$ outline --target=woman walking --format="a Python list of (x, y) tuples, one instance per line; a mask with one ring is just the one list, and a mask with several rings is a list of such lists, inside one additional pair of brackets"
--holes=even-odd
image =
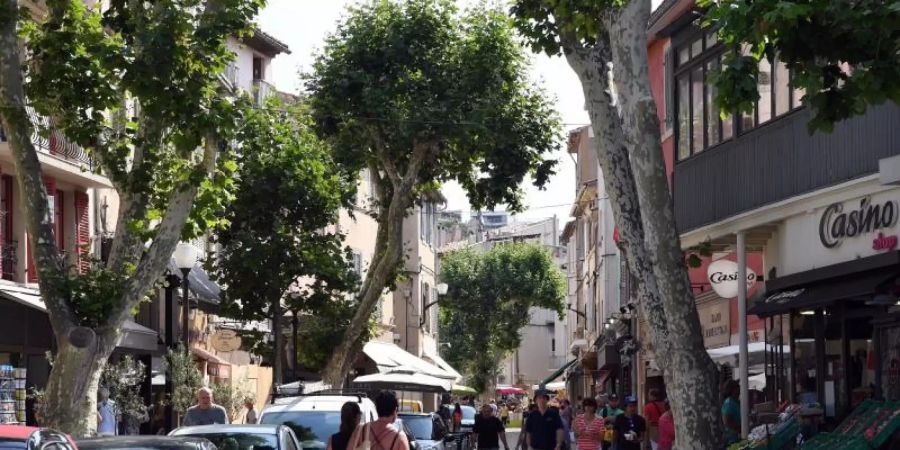
[(452, 415), (453, 427), (453, 432), (456, 433), (460, 432), (462, 419), (463, 416), (460, 403), (456, 403), (455, 408)]
[(592, 398), (585, 398), (582, 402), (583, 413), (575, 418), (573, 426), (577, 448), (579, 450), (598, 450), (601, 448), (603, 437), (605, 430), (604, 419), (597, 417), (597, 402)]
[(346, 402), (341, 409), (341, 423), (339, 428), (339, 432), (331, 436), (327, 445), (327, 450), (354, 450), (348, 449), (348, 445), (355, 433), (360, 422), (361, 416), (361, 411), (358, 403), (354, 402)]

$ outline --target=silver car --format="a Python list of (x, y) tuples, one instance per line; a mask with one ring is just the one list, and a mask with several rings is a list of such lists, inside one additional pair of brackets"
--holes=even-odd
[(186, 436), (202, 438), (209, 440), (220, 450), (302, 450), (301, 444), (290, 427), (283, 425), (207, 425), (203, 426), (195, 426), (181, 427), (174, 430), (168, 435), (173, 436)]
[(414, 436), (418, 450), (456, 450), (456, 442), (457, 436), (449, 433), (446, 425), (441, 417), (437, 414), (407, 413), (400, 413), (399, 417)]

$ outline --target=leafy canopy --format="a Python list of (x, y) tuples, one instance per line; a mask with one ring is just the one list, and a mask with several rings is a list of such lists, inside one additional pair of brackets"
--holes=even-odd
[(451, 364), (464, 370), (472, 378), (472, 386), (481, 391), (495, 374), (501, 358), (520, 346), (521, 340), (519, 332), (530, 321), (530, 308), (537, 307), (553, 310), (562, 317), (564, 310), (565, 282), (551, 254), (542, 246), (525, 243), (499, 244), (487, 251), (467, 249), (449, 254), (441, 263), (441, 278), (449, 287), (440, 303), (441, 337), (451, 344), (446, 356)]
[(222, 313), (228, 317), (248, 321), (271, 319), (273, 304), (284, 299), (288, 310), (313, 313), (332, 308), (357, 288), (358, 276), (351, 268), (349, 250), (344, 248), (341, 235), (328, 228), (337, 222), (339, 209), (348, 206), (354, 187), (343, 179), (325, 144), (309, 130), (303, 105), (283, 105), (273, 100), (263, 109), (245, 111), (241, 128), (236, 137), (242, 144), (237, 158), (236, 194), (222, 218), (228, 225), (217, 233), (216, 240), (221, 246), (220, 257), (210, 263), (214, 276), (229, 289), (223, 293)]
[(505, 202), (511, 210), (522, 209), (519, 184), (529, 172), (539, 187), (545, 185), (556, 162), (544, 159), (547, 153), (557, 148), (559, 122), (547, 94), (527, 81), (526, 60), (507, 15), (481, 6), (461, 13), (450, 0), (374, 1), (351, 9), (348, 17), (326, 41), (323, 52), (317, 57), (312, 73), (306, 77), (317, 132), (333, 141), (337, 159), (355, 176), (361, 168), (373, 166), (386, 171), (389, 178), (396, 172), (406, 176), (414, 153), (424, 152), (424, 163), (416, 175), (418, 190), (449, 180), (458, 180), (468, 193), (474, 208), (489, 207)]
[[(720, 74), (715, 81), (719, 94), (716, 104), (724, 111), (751, 111), (759, 96), (756, 83), (759, 61), (764, 58), (772, 59), (776, 56), (792, 71), (790, 86), (805, 89), (804, 104), (811, 107), (813, 116), (809, 124), (810, 130), (830, 131), (834, 123), (864, 113), (868, 107), (890, 101), (900, 104), (900, 3), (895, 1), (865, 0), (852, 2), (827, 0), (792, 1), (784, 0), (757, 0), (750, 2), (739, 0), (703, 0), (699, 4), (709, 7), (705, 25), (718, 27), (720, 38), (730, 50), (726, 53)], [(742, 45), (750, 51), (740, 52)]]

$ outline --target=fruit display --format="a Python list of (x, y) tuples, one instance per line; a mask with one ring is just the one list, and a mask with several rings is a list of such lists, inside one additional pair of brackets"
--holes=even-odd
[(787, 445), (793, 442), (800, 430), (800, 425), (796, 414), (800, 409), (800, 405), (790, 405), (780, 415), (778, 423), (774, 424), (760, 425), (752, 429), (747, 439), (731, 445), (728, 450), (743, 450), (766, 449), (776, 450), (787, 447)]
[(23, 424), (25, 421), (25, 401), (26, 397), (25, 384), (25, 369), (17, 369), (9, 365), (0, 365), (0, 424)]
[(866, 400), (831, 433), (824, 433), (819, 435), (802, 445), (802, 450), (813, 449), (831, 449), (852, 450), (856, 448), (867, 449), (878, 448), (888, 441), (900, 426), (900, 401), (883, 401)]

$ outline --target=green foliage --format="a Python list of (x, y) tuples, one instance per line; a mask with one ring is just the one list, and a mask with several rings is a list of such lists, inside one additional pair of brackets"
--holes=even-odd
[(117, 410), (122, 417), (122, 421), (140, 424), (149, 420), (148, 412), (150, 408), (145, 404), (140, 392), (140, 388), (146, 372), (146, 366), (141, 362), (134, 359), (129, 354), (116, 362), (107, 363), (101, 376), (100, 385), (109, 389), (111, 399), (115, 402)]
[[(233, 422), (243, 407), (246, 399), (254, 399), (256, 395), (247, 388), (247, 379), (240, 380), (230, 380), (223, 383), (214, 383), (212, 387), (213, 393), (213, 399), (215, 403), (225, 408), (229, 418)], [(234, 381), (238, 382), (235, 385)]]
[[(297, 348), (297, 362), (299, 366), (313, 372), (321, 372), (334, 352), (349, 326), (354, 313), (358, 306), (358, 300), (354, 297), (345, 299), (335, 299), (327, 305), (317, 309), (314, 314), (307, 314), (300, 317), (299, 336), (299, 344)], [(373, 319), (369, 326), (356, 341), (361, 344), (372, 338), (375, 334), (377, 325)]]
[(337, 221), (340, 208), (348, 206), (355, 186), (342, 176), (324, 143), (318, 140), (304, 121), (306, 114), (302, 106), (284, 105), (273, 101), (264, 109), (246, 111), (237, 138), (242, 143), (237, 159), (236, 194), (222, 217), (227, 226), (219, 230), (215, 238), (221, 246), (220, 257), (210, 262), (211, 272), (218, 282), (229, 287), (223, 294), (221, 309), (224, 316), (245, 321), (264, 320), (272, 318), (272, 305), (283, 299), (287, 310), (334, 317), (346, 302), (346, 297), (357, 290), (358, 276), (352, 269), (350, 250), (344, 247), (341, 234), (327, 230)]
[(525, 38), (535, 53), (543, 52), (549, 55), (557, 55), (563, 53), (562, 37), (566, 36), (586, 46), (595, 45), (603, 27), (603, 18), (613, 9), (622, 6), (625, 0), (515, 0), (511, 9), (516, 27)]
[[(851, 2), (827, 0), (758, 0), (750, 2), (742, 0), (702, 0), (699, 4), (709, 7), (705, 25), (719, 28), (719, 37), (731, 51), (726, 54), (721, 73), (714, 79), (718, 92), (717, 105), (724, 111), (750, 111), (758, 97), (756, 82), (759, 61), (763, 58), (771, 59), (776, 56), (792, 71), (791, 87), (806, 89), (804, 104), (811, 107), (813, 116), (807, 127), (811, 130), (830, 131), (836, 122), (864, 113), (868, 107), (890, 101), (900, 104), (900, 5), (896, 1), (866, 0)], [(744, 45), (750, 50), (744, 55), (738, 50)]]
[(204, 378), (193, 358), (192, 354), (184, 349), (180, 348), (175, 350), (169, 350), (166, 356), (166, 376), (171, 378), (174, 388), (174, 392), (170, 400), (174, 411), (178, 414), (183, 416), (189, 407), (195, 404), (198, 390), (204, 386)]
[[(544, 158), (559, 145), (559, 121), (547, 95), (528, 81), (526, 60), (508, 17), (500, 11), (477, 7), (460, 14), (450, 0), (410, 0), (402, 1), (367, 2), (351, 9), (347, 18), (327, 40), (322, 53), (316, 58), (312, 73), (306, 76), (317, 133), (333, 141), (337, 159), (353, 177), (363, 168), (372, 166), (385, 172), (394, 189), (398, 184), (393, 175), (415, 177), (415, 193), (442, 181), (457, 180), (467, 190), (473, 208), (490, 207), (504, 202), (512, 210), (522, 209), (520, 182), (530, 173), (539, 187), (546, 183), (556, 162)], [(416, 153), (424, 155), (424, 164), (413, 174), (407, 173)]]
[(496, 375), (500, 359), (520, 345), (522, 339), (518, 331), (530, 321), (530, 308), (537, 307), (555, 310), (561, 318), (564, 312), (565, 282), (550, 253), (542, 247), (534, 244), (517, 243), (498, 245), (485, 252), (469, 249), (451, 253), (442, 261), (441, 280), (448, 284), (448, 292), (440, 302), (441, 338), (451, 344), (446, 354), (449, 363), (460, 368), (471, 378), (470, 384), (478, 390), (484, 390), (486, 384)]

